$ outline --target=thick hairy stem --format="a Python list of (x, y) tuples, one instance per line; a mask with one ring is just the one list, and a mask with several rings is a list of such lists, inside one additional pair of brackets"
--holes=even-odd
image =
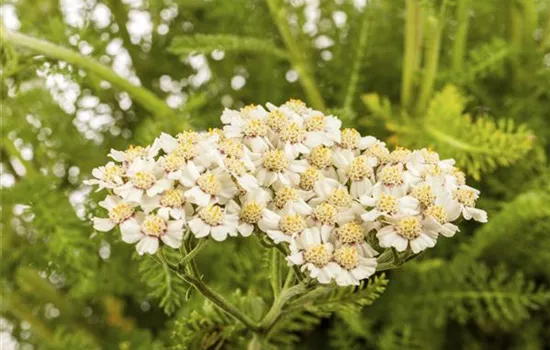
[(158, 97), (150, 91), (140, 86), (134, 85), (124, 78), (120, 76), (110, 68), (98, 62), (91, 58), (83, 56), (74, 51), (55, 44), (20, 33), (3, 30), (2, 36), (1, 40), (2, 44), (6, 43), (31, 50), (51, 58), (65, 61), (75, 66), (83, 69), (109, 82), (118, 89), (125, 91), (139, 104), (154, 115), (161, 117), (174, 116), (174, 111), (169, 107)]
[(359, 77), (364, 58), (368, 35), (370, 16), (370, 11), (367, 5), (364, 10), (363, 17), (353, 64), (349, 81), (343, 105), (343, 109), (351, 110), (359, 81)]
[(462, 71), (466, 47), (467, 36), (469, 24), (469, 17), (468, 13), (469, 9), (469, 0), (458, 0), (456, 9), (457, 13), (457, 25), (455, 37), (453, 44), (452, 55), (452, 68), (454, 72), (458, 72)]
[(289, 53), (289, 58), (292, 65), (299, 75), (299, 81), (303, 88), (312, 107), (321, 111), (325, 110), (325, 103), (313, 75), (313, 70), (309, 61), (304, 55), (303, 50), (300, 45), (295, 39), (288, 24), (288, 18), (284, 3), (283, 5), (277, 0), (266, 0), (273, 19), (286, 46)]

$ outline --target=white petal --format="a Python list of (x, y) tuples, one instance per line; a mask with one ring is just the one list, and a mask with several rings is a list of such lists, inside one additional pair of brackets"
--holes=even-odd
[(95, 230), (103, 232), (107, 232), (111, 230), (115, 227), (115, 223), (111, 220), (107, 218), (101, 218), (95, 217), (91, 220), (93, 220), (93, 226)]
[(127, 243), (135, 243), (145, 235), (141, 231), (139, 223), (135, 219), (131, 218), (120, 225), (121, 232), (122, 236), (122, 240)]
[(155, 254), (158, 248), (159, 244), (158, 238), (149, 236), (144, 236), (139, 242), (136, 246), (136, 249), (139, 255), (143, 255), (145, 253), (151, 254)]

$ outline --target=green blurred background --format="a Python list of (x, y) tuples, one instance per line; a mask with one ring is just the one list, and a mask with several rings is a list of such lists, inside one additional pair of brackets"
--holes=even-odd
[[(176, 282), (133, 254), (133, 247), (122, 243), (117, 234), (93, 232), (89, 220), (100, 196), (81, 184), (93, 168), (106, 162), (109, 149), (149, 143), (162, 131), (174, 134), (188, 127), (202, 130), (218, 126), (222, 109), (300, 98), (316, 109), (339, 116), (345, 125), (385, 140), (390, 146), (431, 147), (443, 156), (455, 158), (482, 193), (478, 206), (489, 211), (489, 224), (461, 223), (462, 231), (451, 240), (441, 240), (436, 247), (402, 268), (385, 274), (389, 282), (379, 299), (361, 311), (337, 307), (329, 313), (314, 309), (292, 314), (273, 335), (274, 348), (332, 349), (549, 349), (550, 341), (550, 173), (548, 162), (550, 124), (550, 1), (542, 0), (97, 0), (2, 0), (1, 94), (1, 289), (0, 328), (3, 348), (40, 349), (244, 349), (248, 336), (238, 323), (213, 309), (183, 283)], [(209, 247), (199, 261), (207, 280), (253, 314), (263, 313), (261, 297), (270, 298), (261, 249), (254, 240), (233, 240)]]

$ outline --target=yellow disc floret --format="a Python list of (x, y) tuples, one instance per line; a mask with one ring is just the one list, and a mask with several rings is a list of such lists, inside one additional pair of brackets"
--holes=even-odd
[(141, 225), (141, 231), (147, 235), (159, 237), (166, 231), (167, 225), (166, 221), (162, 218), (156, 215), (147, 215)]
[(121, 178), (124, 174), (124, 170), (121, 165), (109, 164), (105, 166), (103, 174), (103, 180), (110, 183), (114, 183), (116, 181), (117, 177)]
[(353, 200), (351, 196), (345, 188), (340, 188), (338, 189), (337, 189), (328, 197), (327, 202), (337, 207), (338, 208), (346, 208), (351, 207)]
[(304, 189), (305, 190), (312, 190), (315, 184), (318, 180), (322, 179), (323, 175), (321, 173), (317, 168), (311, 167), (307, 169), (306, 170), (306, 171), (301, 174), (300, 179), (300, 188)]
[(402, 166), (399, 164), (395, 165), (390, 165), (386, 166), (380, 171), (379, 178), (384, 185), (389, 186), (398, 186), (402, 184), (404, 180)]
[(380, 197), (377, 202), (376, 206), (378, 210), (384, 213), (391, 214), (389, 215), (394, 214), (396, 213), (398, 209), (397, 202), (397, 198), (393, 196), (388, 194), (382, 193)]
[(276, 192), (274, 200), (274, 204), (280, 209), (284, 207), (285, 206), (287, 202), (291, 201), (292, 202), (296, 201), (300, 198), (299, 195), (298, 190), (295, 189), (290, 187), (283, 187)]
[(132, 216), (134, 213), (134, 207), (128, 203), (126, 203), (122, 202), (115, 206), (109, 213), (109, 218), (114, 222), (117, 224), (121, 223)]
[(317, 146), (312, 149), (310, 154), (309, 159), (312, 165), (319, 169), (324, 169), (332, 165), (332, 151), (330, 148), (323, 146)]
[(291, 236), (299, 233), (303, 231), (306, 227), (306, 223), (304, 219), (301, 215), (297, 214), (290, 214), (282, 217), (279, 223), (279, 227), (284, 234)]
[(263, 137), (267, 135), (268, 126), (261, 120), (259, 119), (249, 119), (243, 129), (243, 132), (245, 136), (250, 137)]
[(353, 244), (362, 242), (365, 238), (366, 232), (365, 228), (357, 222), (349, 222), (337, 228), (337, 235), (341, 242), (347, 244)]
[(280, 132), (289, 122), (288, 117), (278, 110), (273, 110), (275, 111), (270, 112), (266, 118), (266, 125), (271, 129), (276, 132)]
[(284, 142), (288, 142), (293, 144), (302, 142), (306, 135), (305, 129), (301, 125), (297, 123), (291, 123), (282, 128), (280, 135), (280, 139)]
[(136, 187), (140, 189), (146, 190), (150, 188), (155, 184), (156, 180), (156, 178), (152, 173), (140, 171), (141, 172), (136, 172), (134, 176), (132, 177), (132, 181), (135, 186)]
[(435, 195), (432, 190), (430, 185), (428, 184), (424, 184), (414, 188), (411, 193), (411, 196), (417, 199), (423, 207), (428, 207), (432, 205), (435, 199)]
[(373, 175), (373, 171), (371, 167), (367, 163), (367, 159), (361, 156), (354, 159), (351, 164), (347, 172), (348, 177), (353, 181), (360, 181)]
[(184, 202), (184, 196), (183, 191), (176, 189), (169, 189), (163, 193), (161, 197), (160, 202), (161, 205), (166, 207), (179, 208), (183, 206)]
[(326, 125), (326, 123), (325, 116), (321, 115), (316, 115), (307, 119), (304, 124), (306, 131), (315, 131), (320, 132), (318, 131), (323, 131)]
[(359, 260), (359, 255), (356, 246), (350, 246), (346, 245), (341, 247), (334, 252), (334, 261), (342, 267), (347, 270), (351, 270), (358, 266)]
[(210, 226), (214, 226), (221, 225), (224, 221), (225, 217), (225, 213), (223, 209), (217, 205), (210, 205), (199, 210), (199, 217)]
[(275, 172), (282, 172), (288, 169), (289, 162), (282, 150), (272, 150), (265, 153), (264, 157), (263, 162), (264, 167), (269, 170)]
[(428, 216), (433, 217), (438, 223), (443, 224), (447, 222), (447, 213), (442, 206), (432, 205), (425, 210), (425, 215)]
[(222, 186), (215, 174), (209, 173), (205, 173), (200, 176), (197, 181), (197, 184), (201, 190), (208, 194), (213, 195), (217, 195), (221, 192), (222, 188)]
[(323, 224), (328, 225), (334, 225), (338, 212), (336, 208), (332, 205), (328, 203), (322, 203), (316, 207), (313, 211), (313, 218)]
[(356, 129), (350, 128), (346, 128), (341, 131), (341, 146), (346, 149), (350, 149), (352, 150), (357, 148), (359, 144), (360, 140), (360, 134)]
[(470, 207), (474, 207), (475, 205), (476, 199), (476, 195), (473, 190), (465, 189), (458, 189), (454, 191), (454, 198), (459, 201), (459, 203), (463, 204), (465, 206)]
[(262, 204), (255, 201), (251, 201), (244, 204), (241, 209), (239, 216), (241, 220), (249, 224), (256, 224), (262, 218), (264, 206)]
[(305, 251), (304, 255), (304, 259), (308, 262), (318, 267), (323, 267), (327, 265), (330, 261), (332, 259), (332, 255), (325, 244), (320, 244), (309, 249)]
[(397, 233), (401, 236), (409, 240), (412, 240), (420, 236), (422, 227), (419, 217), (407, 217), (402, 219), (397, 223), (396, 228)]

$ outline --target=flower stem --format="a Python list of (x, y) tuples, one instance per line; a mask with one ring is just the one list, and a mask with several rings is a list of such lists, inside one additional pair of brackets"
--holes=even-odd
[(124, 78), (120, 76), (110, 68), (102, 64), (91, 58), (84, 56), (74, 51), (55, 44), (20, 33), (10, 31), (4, 29), (2, 35), (1, 40), (2, 44), (8, 43), (12, 45), (32, 50), (39, 53), (54, 59), (62, 60), (85, 70), (109, 82), (114, 86), (126, 92), (139, 104), (154, 115), (161, 117), (174, 116), (174, 111), (152, 92), (140, 86), (134, 85)]
[(265, 331), (268, 331), (275, 323), (281, 314), (284, 306), (290, 299), (305, 292), (307, 290), (307, 286), (301, 283), (287, 289), (284, 289), (280, 294), (274, 301), (270, 309), (266, 315), (265, 315), (260, 324), (260, 328)]
[(418, 15), (416, 0), (406, 0), (406, 17), (404, 39), (403, 69), (401, 87), (401, 103), (404, 108), (407, 108), (411, 100), (411, 96), (414, 74), (414, 69), (416, 66), (416, 60), (418, 56), (416, 52), (418, 48), (417, 41), (418, 40), (417, 33), (417, 13)]
[(458, 0), (456, 12), (457, 12), (457, 27), (455, 37), (453, 44), (452, 55), (452, 68), (455, 73), (458, 73), (462, 70), (466, 47), (466, 43), (469, 23), (469, 18), (468, 14), (469, 6), (469, 0)]
[(299, 80), (312, 107), (319, 110), (324, 111), (326, 107), (322, 96), (315, 81), (313, 74), (313, 70), (306, 56), (304, 56), (304, 51), (293, 36), (287, 20), (288, 16), (284, 5), (278, 0), (266, 0), (272, 17), (277, 27), (285, 45), (289, 53), (289, 58), (292, 65), (299, 75)]
[(194, 248), (190, 251), (188, 253), (184, 252), (185, 256), (184, 256), (179, 260), (178, 265), (183, 265), (187, 263), (197, 255), (200, 251), (206, 247), (209, 241), (206, 239), (200, 239)]
[(273, 249), (270, 253), (271, 254), (270, 269), (270, 282), (273, 292), (274, 297), (277, 298), (281, 291), (281, 284), (282, 280), (281, 271), (281, 262), (278, 250)]

